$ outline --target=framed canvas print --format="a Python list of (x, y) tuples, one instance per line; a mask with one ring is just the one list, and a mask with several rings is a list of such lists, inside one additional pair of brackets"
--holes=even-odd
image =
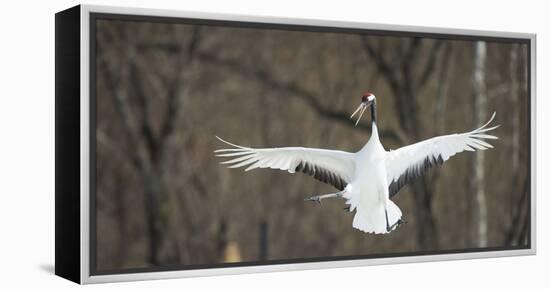
[(56, 274), (79, 283), (89, 283), (429, 261), (535, 254), (535, 34), (462, 30), (312, 20), (192, 13), (174, 11), (81, 5), (56, 13)]

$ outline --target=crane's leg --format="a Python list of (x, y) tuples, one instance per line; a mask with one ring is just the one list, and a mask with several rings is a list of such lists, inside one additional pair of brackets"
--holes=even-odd
[(338, 198), (343, 196), (344, 191), (340, 191), (340, 192), (325, 194), (309, 197), (304, 199), (304, 201), (311, 201), (316, 202), (320, 204), (322, 199), (337, 197)]
[(387, 233), (388, 232), (390, 232), (392, 228), (390, 227), (388, 218), (387, 209), (385, 209), (386, 226)]

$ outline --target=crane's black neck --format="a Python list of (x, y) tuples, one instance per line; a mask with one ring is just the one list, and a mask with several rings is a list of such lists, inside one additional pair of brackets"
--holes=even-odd
[(372, 118), (372, 122), (375, 123), (377, 118), (376, 117), (376, 100), (374, 100), (371, 106), (371, 112)]

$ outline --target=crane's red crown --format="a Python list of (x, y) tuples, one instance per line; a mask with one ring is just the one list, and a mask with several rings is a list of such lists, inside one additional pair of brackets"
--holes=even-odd
[(362, 96), (362, 102), (366, 102), (368, 100), (369, 96), (375, 95), (374, 94), (368, 91), (365, 91)]

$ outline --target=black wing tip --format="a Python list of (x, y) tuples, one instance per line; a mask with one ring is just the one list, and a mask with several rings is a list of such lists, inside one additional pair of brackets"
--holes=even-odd
[(295, 172), (301, 172), (305, 174), (313, 177), (319, 181), (331, 185), (337, 189), (341, 191), (347, 186), (347, 182), (341, 178), (338, 174), (319, 166), (313, 165), (305, 161), (301, 161), (294, 169)]
[(404, 173), (400, 175), (398, 179), (391, 182), (389, 186), (389, 194), (390, 198), (396, 195), (400, 190), (403, 187), (416, 179), (421, 176), (432, 167), (435, 165), (439, 166), (443, 164), (444, 160), (441, 154), (437, 156), (429, 156), (424, 159), (419, 165), (414, 165), (406, 169)]

